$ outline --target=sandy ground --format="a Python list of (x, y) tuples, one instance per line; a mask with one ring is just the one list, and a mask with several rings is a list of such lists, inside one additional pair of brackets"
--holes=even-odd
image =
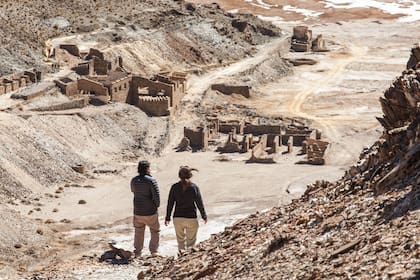
[[(185, 115), (176, 123), (171, 143), (160, 158), (152, 159), (152, 173), (160, 184), (162, 204), (158, 212), (163, 220), (168, 192), (172, 183), (177, 181), (177, 171), (180, 165), (189, 165), (200, 169), (192, 179), (201, 189), (209, 216), (209, 223), (200, 227), (199, 239), (203, 240), (238, 219), (251, 213), (286, 203), (302, 194), (307, 184), (319, 179), (337, 180), (357, 158), (362, 148), (371, 145), (381, 132), (375, 117), (380, 115), (379, 97), (388, 86), (393, 78), (403, 70), (412, 44), (420, 40), (418, 33), (419, 23), (406, 23), (403, 29), (399, 22), (363, 20), (351, 22), (316, 24), (312, 27), (315, 34), (323, 33), (330, 43), (331, 52), (318, 54), (303, 54), (289, 53), (285, 56), (312, 58), (319, 61), (317, 65), (295, 67), (293, 75), (259, 87), (261, 94), (240, 102), (267, 114), (303, 117), (313, 122), (313, 126), (322, 129), (325, 138), (332, 143), (328, 153), (327, 164), (323, 166), (295, 165), (299, 158), (296, 154), (279, 155), (278, 164), (244, 164), (249, 155), (232, 155), (229, 162), (218, 161), (218, 154), (213, 152), (177, 153), (173, 150), (179, 140), (180, 132), (189, 115)], [(62, 233), (74, 250), (66, 256), (78, 258), (83, 254), (100, 254), (108, 241), (113, 240), (120, 246), (131, 250), (133, 239), (130, 217), (132, 210), (132, 196), (129, 189), (129, 181), (135, 174), (136, 162), (120, 165), (121, 174), (98, 175), (97, 179), (88, 181), (83, 185), (91, 185), (95, 188), (64, 188), (64, 194), (58, 199), (51, 198), (43, 200), (41, 210), (31, 214), (34, 218), (59, 220), (68, 219), (73, 222), (69, 224), (58, 223), (51, 225)], [(194, 77), (190, 84), (190, 94), (185, 101), (197, 101), (209, 84), (223, 79), (224, 75), (231, 75), (270, 55), (270, 50), (281, 44), (282, 39), (269, 44), (254, 57), (222, 69), (215, 69), (200, 77)], [(98, 279), (106, 275), (114, 275), (114, 279), (124, 279), (135, 276), (136, 267), (128, 267), (119, 269), (87, 268), (74, 269), (71, 279)], [(161, 254), (174, 255), (177, 249), (172, 224), (167, 228), (162, 225), (162, 237)], [(291, 30), (294, 22), (281, 25), (286, 30)], [(31, 210), (20, 205), (22, 213)], [(82, 198), (87, 204), (77, 204)], [(49, 189), (48, 193), (54, 193), (55, 189)]]

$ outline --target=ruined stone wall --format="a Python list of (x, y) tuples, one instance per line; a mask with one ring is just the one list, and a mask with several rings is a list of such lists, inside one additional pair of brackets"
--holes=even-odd
[(207, 149), (208, 147), (208, 132), (206, 128), (200, 127), (196, 129), (192, 129), (185, 127), (184, 128), (184, 137), (188, 138), (190, 142), (190, 146), (194, 149)]
[(72, 55), (78, 57), (80, 57), (80, 51), (77, 45), (71, 44), (63, 44), (59, 45), (59, 48), (65, 50)]
[(235, 94), (239, 94), (245, 96), (243, 97), (249, 98), (250, 96), (250, 87), (248, 86), (238, 86), (222, 84), (215, 84), (211, 85), (211, 90), (215, 90), (227, 95)]
[(17, 99), (30, 100), (47, 94), (51, 89), (55, 88), (55, 85), (52, 83), (41, 83), (36, 85), (22, 89), (22, 90), (12, 94), (10, 98)]
[(271, 147), (272, 148), (272, 152), (274, 153), (278, 151), (281, 144), (281, 139), (282, 139), (281, 135), (271, 134), (267, 134), (267, 147)]
[(50, 106), (33, 109), (33, 111), (53, 111), (68, 110), (72, 109), (83, 108), (88, 105), (88, 98), (86, 97), (82, 97), (84, 98), (81, 98), (73, 100), (59, 104), (52, 105)]
[(220, 122), (219, 125), (219, 132), (224, 133), (230, 133), (231, 131), (235, 129), (237, 134), (244, 134), (244, 122), (240, 121), (236, 121), (238, 122)]
[(106, 59), (104, 57), (104, 53), (99, 50), (94, 48), (90, 48), (89, 51), (88, 55), (84, 58), (87, 60), (89, 60), (93, 58), (94, 57), (96, 57), (102, 60)]
[(109, 89), (109, 91), (111, 95), (111, 100), (115, 102), (122, 102), (129, 103), (129, 97), (130, 85), (131, 77), (129, 76), (113, 83), (112, 84)]
[(78, 82), (73, 80), (69, 78), (64, 77), (54, 81), (56, 85), (64, 95), (69, 96), (73, 96), (78, 94)]
[(86, 78), (83, 77), (78, 80), (78, 90), (82, 92), (87, 94), (89, 93), (101, 96), (109, 96), (109, 94), (108, 89), (98, 82), (90, 80)]
[(155, 97), (149, 96), (140, 96), (138, 97), (137, 106), (139, 108), (148, 114), (152, 116), (166, 116), (170, 114), (169, 98), (166, 96), (159, 96)]
[[(172, 99), (172, 97), (174, 89), (174, 85), (170, 84), (168, 84), (158, 81), (154, 81), (141, 77), (137, 77), (138, 87), (142, 88), (147, 87), (149, 90), (149, 94), (151, 95), (155, 95), (159, 93), (160, 92), (164, 92), (164, 94)], [(171, 101), (171, 105), (172, 107), (172, 103)]]
[(95, 56), (92, 59), (93, 68), (93, 72), (97, 75), (107, 75), (109, 71), (111, 68), (110, 62), (106, 61)]
[(324, 155), (329, 143), (324, 141), (316, 140), (308, 138), (306, 141), (306, 147), (308, 163), (317, 165), (321, 165), (325, 164)]
[[(29, 76), (24, 74), (26, 73), (24, 72), (20, 72), (22, 73), (17, 73), (10, 75), (2, 77), (0, 77), (0, 95), (8, 93), (27, 86), (27, 84), (31, 83), (31, 80)], [(35, 72), (31, 72), (33, 75), (33, 79), (36, 83), (37, 81), (37, 75)]]
[(275, 134), (280, 135), (281, 133), (282, 126), (278, 125), (261, 125), (249, 124), (245, 124), (244, 131), (245, 134), (261, 135), (266, 134)]
[(141, 77), (137, 75), (133, 75), (129, 83), (129, 90), (127, 98), (127, 103), (137, 106), (138, 105), (139, 97), (138, 99), (139, 92), (139, 88), (144, 78)]
[(282, 145), (287, 145), (287, 144), (289, 137), (291, 137), (293, 138), (293, 142), (292, 145), (295, 146), (302, 146), (304, 141), (309, 137), (305, 134), (284, 134), (281, 139), (282, 141)]
[(91, 62), (84, 62), (86, 63), (81, 63), (76, 66), (72, 68), (70, 68), (78, 74), (78, 75), (85, 76), (91, 76), (94, 74), (94, 70), (92, 65)]

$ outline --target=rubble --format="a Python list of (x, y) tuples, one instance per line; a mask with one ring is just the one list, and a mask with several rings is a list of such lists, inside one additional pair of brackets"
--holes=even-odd
[[(420, 245), (418, 238), (418, 230), (420, 226), (420, 115), (418, 103), (420, 103), (420, 70), (417, 65), (413, 68), (407, 69), (385, 93), (382, 102), (384, 116), (380, 120), (385, 129), (381, 138), (371, 147), (362, 152), (359, 162), (348, 171), (342, 179), (334, 183), (326, 181), (318, 181), (308, 186), (304, 195), (286, 206), (276, 207), (262, 213), (255, 213), (225, 229), (222, 233), (213, 235), (210, 239), (197, 245), (195, 249), (187, 252), (174, 261), (168, 261), (163, 268), (154, 269), (146, 278), (196, 279), (201, 276), (210, 279), (349, 279), (379, 278), (394, 279), (419, 279)], [(419, 51), (417, 46), (412, 53)]]

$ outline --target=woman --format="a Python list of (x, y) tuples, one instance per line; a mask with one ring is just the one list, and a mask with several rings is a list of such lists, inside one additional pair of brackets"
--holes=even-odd
[(165, 221), (165, 225), (168, 226), (170, 221), (173, 208), (175, 203), (174, 219), (173, 220), (178, 244), (178, 248), (180, 251), (186, 248), (194, 246), (199, 225), (198, 223), (196, 209), (199, 209), (201, 216), (205, 223), (207, 223), (207, 217), (198, 186), (191, 182), (190, 180), (192, 176), (192, 171), (197, 171), (199, 170), (186, 166), (181, 166), (178, 173), (180, 181), (172, 185), (168, 198), (167, 211)]

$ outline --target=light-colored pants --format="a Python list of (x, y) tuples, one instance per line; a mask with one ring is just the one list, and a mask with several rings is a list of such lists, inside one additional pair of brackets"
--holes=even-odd
[(176, 233), (177, 240), (178, 244), (178, 250), (182, 250), (186, 248), (194, 246), (196, 240), (198, 228), (199, 227), (198, 220), (195, 218), (174, 218), (173, 221)]
[(134, 240), (135, 254), (140, 255), (144, 245), (144, 239), (145, 227), (148, 226), (151, 234), (151, 238), (149, 244), (149, 249), (151, 253), (155, 253), (158, 251), (159, 243), (159, 239), (160, 225), (158, 219), (158, 214), (148, 216), (144, 216), (134, 215), (133, 219), (133, 223), (135, 228), (135, 235)]

